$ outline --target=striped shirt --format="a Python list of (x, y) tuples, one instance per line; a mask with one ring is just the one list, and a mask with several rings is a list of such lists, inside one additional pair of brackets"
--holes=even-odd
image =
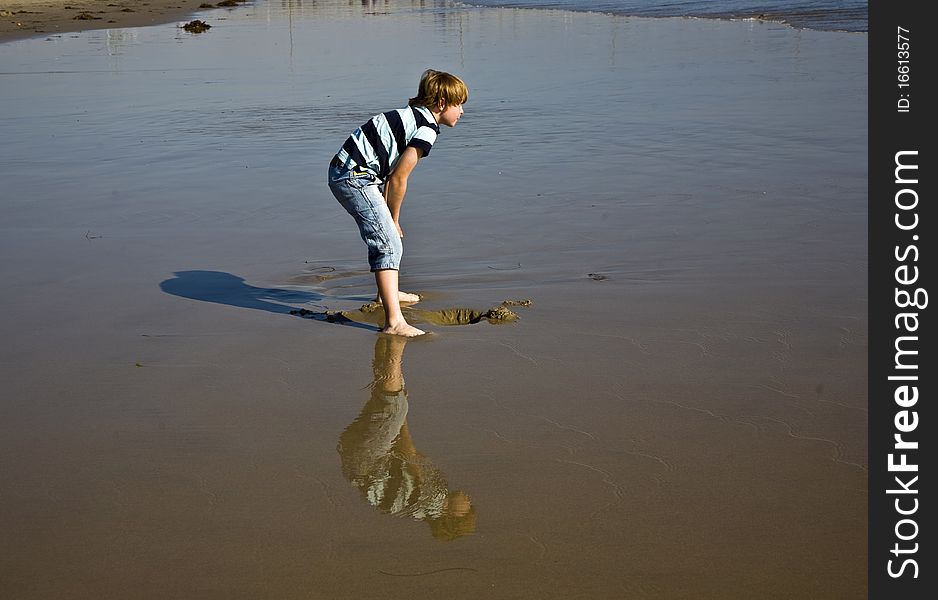
[(383, 181), (390, 175), (407, 146), (422, 150), (423, 156), (427, 156), (439, 132), (439, 127), (429, 109), (423, 106), (409, 106), (403, 108), (376, 115), (350, 135), (336, 155), (337, 160), (348, 169), (355, 169), (369, 171)]
[(402, 434), (408, 411), (407, 393), (404, 389), (397, 393), (383, 393), (377, 387), (356, 420), (341, 434), (337, 448), (341, 459), (343, 475), (360, 490), (370, 504), (383, 512), (402, 516), (406, 515), (418, 520), (435, 520), (446, 514), (446, 499), (449, 493), (446, 480), (437, 467), (404, 441)]

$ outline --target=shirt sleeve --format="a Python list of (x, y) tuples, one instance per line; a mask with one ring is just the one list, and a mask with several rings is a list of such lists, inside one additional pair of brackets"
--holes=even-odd
[(410, 141), (407, 146), (410, 147), (414, 147), (422, 151), (424, 157), (430, 154), (432, 146), (436, 140), (437, 134), (432, 128), (425, 126), (419, 128)]

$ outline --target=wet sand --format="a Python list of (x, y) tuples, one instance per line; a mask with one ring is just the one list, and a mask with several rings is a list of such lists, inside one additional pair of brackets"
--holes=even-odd
[(221, 0), (149, 0), (145, 2), (132, 0), (0, 0), (0, 42), (39, 36), (88, 30), (143, 26), (184, 20), (190, 14), (208, 9), (204, 5), (216, 6)]
[[(585, 13), (324, 2), (260, 4), (232, 11), (224, 25), (201, 35), (168, 35), (164, 25), (4, 43), (0, 70), (3, 281), (0, 426), (0, 589), (13, 598), (346, 598), (443, 596), (453, 598), (856, 598), (866, 592), (866, 36), (796, 30), (772, 24), (617, 18)], [(429, 326), (435, 335), (392, 346), (370, 321), (303, 318), (300, 308), (318, 315), (356, 310), (374, 296), (356, 228), (325, 187), (325, 166), (348, 131), (375, 112), (404, 103), (422, 69), (430, 65), (463, 74), (472, 89), (465, 116), (415, 171), (401, 215), (407, 235), (401, 285), (425, 298), (413, 308), (429, 317), (454, 308), (484, 311), (510, 299), (531, 299), (513, 322)], [(368, 41), (355, 51), (337, 52), (352, 38)], [(374, 66), (379, 49), (393, 69)]]

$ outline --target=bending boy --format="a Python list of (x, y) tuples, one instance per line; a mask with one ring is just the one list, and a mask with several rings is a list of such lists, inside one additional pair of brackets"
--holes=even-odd
[(386, 317), (383, 332), (410, 337), (421, 335), (425, 332), (408, 324), (402, 314), (400, 302), (417, 302), (420, 297), (399, 291), (399, 270), (402, 253), (403, 232), (399, 220), (401, 206), (406, 192), (408, 178), (418, 161), (429, 154), (439, 132), (439, 124), (454, 127), (463, 113), (462, 104), (468, 100), (468, 89), (461, 79), (448, 73), (428, 69), (421, 77), (417, 96), (409, 100), (407, 107), (376, 115), (352, 133), (329, 165), (329, 187), (336, 198), (355, 220), (368, 250), (368, 261), (375, 276), (379, 300), (383, 305)]

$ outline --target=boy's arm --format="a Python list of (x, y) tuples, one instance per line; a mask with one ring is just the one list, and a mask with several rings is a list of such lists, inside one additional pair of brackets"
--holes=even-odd
[(392, 217), (401, 235), (399, 221), (400, 208), (406, 193), (407, 183), (409, 176), (422, 154), (417, 148), (407, 147), (404, 151), (386, 183), (385, 190), (385, 198)]

